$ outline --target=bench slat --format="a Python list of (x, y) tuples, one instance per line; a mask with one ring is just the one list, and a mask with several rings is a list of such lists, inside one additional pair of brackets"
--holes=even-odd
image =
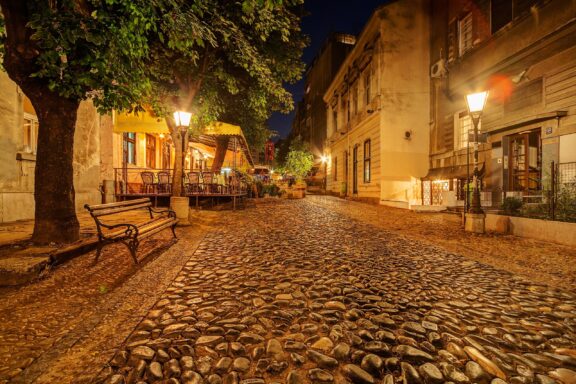
[(90, 205), (86, 204), (85, 206), (89, 211), (93, 211), (112, 208), (116, 207), (131, 206), (140, 204), (144, 203), (148, 203), (152, 204), (149, 198), (143, 198), (141, 199), (130, 200), (119, 202), (100, 204)]
[(163, 225), (138, 235), (138, 239), (143, 239), (153, 235), (173, 225), (177, 222), (177, 219), (171, 219), (171, 220), (167, 222)]
[[(120, 228), (115, 228), (111, 230), (103, 230), (102, 233), (104, 237), (108, 239), (112, 239), (123, 236), (125, 233), (126, 227), (118, 227)], [(132, 222), (131, 224), (135, 225), (139, 230), (144, 227), (152, 225), (160, 221), (164, 222), (168, 217), (158, 217), (151, 220), (145, 221), (146, 222), (136, 223)]]
[(147, 202), (136, 205), (133, 205), (121, 207), (116, 207), (107, 209), (99, 210), (91, 212), (91, 213), (94, 217), (98, 217), (108, 215), (114, 214), (122, 212), (134, 210), (142, 208), (147, 208), (151, 206), (151, 202)]
[(140, 236), (156, 228), (164, 225), (167, 223), (173, 223), (175, 220), (175, 218), (164, 218), (161, 220), (156, 220), (152, 222), (148, 223), (145, 224), (138, 227), (139, 232), (139, 236)]

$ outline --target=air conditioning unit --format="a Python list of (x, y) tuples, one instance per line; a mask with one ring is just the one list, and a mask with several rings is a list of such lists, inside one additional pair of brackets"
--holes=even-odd
[(430, 73), (431, 78), (440, 78), (445, 76), (447, 72), (446, 67), (446, 62), (444, 59), (440, 59), (435, 63), (431, 66)]

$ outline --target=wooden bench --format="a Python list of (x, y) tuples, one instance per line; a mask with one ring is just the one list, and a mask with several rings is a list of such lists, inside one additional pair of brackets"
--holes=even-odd
[[(149, 198), (139, 199), (105, 204), (93, 205), (86, 204), (85, 207), (95, 221), (98, 233), (98, 241), (95, 262), (97, 262), (103, 247), (111, 243), (120, 242), (127, 246), (134, 261), (137, 264), (136, 254), (140, 241), (145, 238), (149, 237), (170, 227), (175, 238), (175, 227), (178, 221), (176, 217), (175, 212), (169, 209), (157, 210), (152, 208), (152, 204)], [(102, 222), (102, 217), (115, 215), (123, 212), (136, 211), (134, 210), (147, 209), (151, 220), (140, 223), (130, 223), (108, 224)]]

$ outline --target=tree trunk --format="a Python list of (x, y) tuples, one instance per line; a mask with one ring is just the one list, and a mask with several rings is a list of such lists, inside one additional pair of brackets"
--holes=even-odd
[(75, 192), (73, 182), (73, 156), (74, 134), (78, 108), (80, 102), (62, 97), (41, 87), (34, 90), (26, 89), (25, 92), (30, 99), (37, 113), (39, 122), (38, 148), (35, 172), (35, 184), (34, 188), (35, 202), (35, 221), (32, 239), (35, 243), (46, 244), (51, 242), (60, 243), (69, 243), (79, 239), (79, 223), (76, 216), (75, 205)]
[(221, 137), (217, 137), (215, 141), (216, 141), (216, 146), (215, 155), (211, 170), (213, 172), (219, 172), (224, 162), (225, 158), (228, 148), (230, 137), (228, 136)]

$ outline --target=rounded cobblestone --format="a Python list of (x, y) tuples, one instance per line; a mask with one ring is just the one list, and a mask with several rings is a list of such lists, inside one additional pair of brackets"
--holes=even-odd
[[(346, 217), (310, 202), (280, 201), (227, 215), (219, 227), (210, 231), (181, 272), (127, 342), (124, 350), (133, 354), (146, 348), (154, 352), (136, 355), (147, 364), (142, 380), (149, 381), (172, 378), (185, 382), (235, 383), (314, 382), (392, 383), (396, 381), (438, 383), (553, 382), (567, 384), (575, 377), (576, 365), (576, 294), (535, 284), (511, 274), (446, 251), (439, 247), (424, 244)], [(123, 354), (114, 361), (110, 377), (128, 379), (136, 367), (122, 358)], [(165, 350), (170, 359), (162, 358), (161, 350)]]

